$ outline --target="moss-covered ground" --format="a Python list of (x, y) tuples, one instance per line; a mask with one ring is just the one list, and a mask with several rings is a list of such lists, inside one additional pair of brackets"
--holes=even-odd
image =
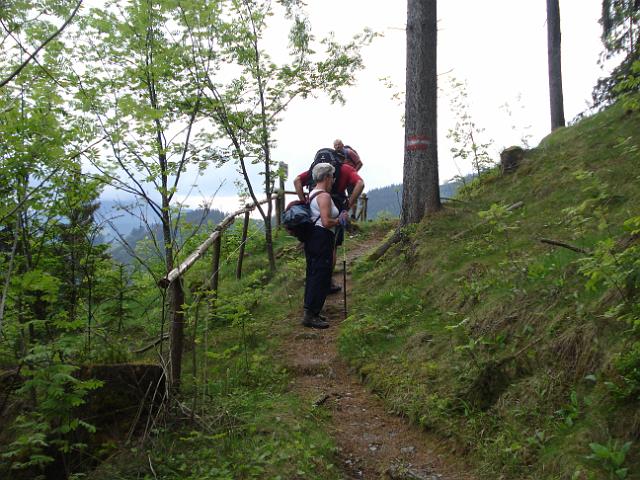
[[(640, 115), (615, 107), (547, 136), (537, 148), (526, 152), (524, 162), (516, 172), (502, 176), (496, 168), (464, 188), (455, 201), (418, 225), (404, 228), (403, 240), (376, 262), (364, 259), (356, 266), (354, 308), (340, 335), (340, 349), (369, 385), (399, 414), (442, 436), (455, 450), (471, 458), (484, 478), (545, 479), (640, 478), (639, 352), (638, 343), (640, 256)], [(540, 239), (559, 241), (584, 252), (544, 243)], [(507, 208), (522, 201), (522, 208)]]

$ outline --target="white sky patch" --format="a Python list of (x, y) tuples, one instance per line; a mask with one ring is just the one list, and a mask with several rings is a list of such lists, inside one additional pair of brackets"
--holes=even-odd
[[(212, 199), (211, 197), (193, 196), (186, 198), (176, 195), (175, 200), (176, 204), (182, 204), (184, 207), (192, 210), (202, 208), (203, 205), (209, 205), (211, 209), (215, 209), (229, 213), (244, 207), (245, 201), (251, 203), (250, 198), (242, 198), (239, 196), (216, 196)], [(255, 208), (250, 217), (254, 219), (262, 219), (258, 210)], [(286, 203), (294, 200), (298, 197), (294, 195), (286, 195)], [(275, 201), (273, 204), (273, 215), (275, 215)], [(259, 200), (264, 199), (264, 194), (258, 197)], [(266, 213), (267, 206), (264, 203), (263, 208)]]
[[(546, 5), (542, 2), (499, 0), (480, 2), (465, 0), (438, 1), (438, 31), (439, 86), (445, 90), (438, 103), (438, 152), (441, 183), (458, 173), (450, 154), (451, 143), (446, 137), (447, 130), (455, 124), (446, 96), (447, 73), (468, 82), (471, 112), (478, 126), (486, 130), (486, 137), (493, 140), (492, 156), (497, 162), (501, 148), (520, 143), (523, 136), (531, 135), (530, 144), (534, 147), (550, 130), (547, 57)], [(357, 74), (358, 85), (347, 90), (345, 106), (331, 106), (325, 98), (296, 102), (288, 111), (277, 132), (278, 144), (273, 156), (290, 164), (290, 173), (306, 169), (318, 147), (330, 146), (336, 136), (357, 149), (364, 163), (361, 173), (368, 189), (402, 182), (404, 130), (401, 124), (404, 107), (390, 98), (392, 93), (379, 79), (386, 76), (396, 85), (398, 91), (404, 91), (406, 58), (406, 2), (375, 0), (323, 0), (309, 2), (310, 21), (317, 35), (328, 29), (335, 30), (338, 39), (345, 40), (366, 26), (383, 33), (363, 54), (366, 70)], [(564, 96), (567, 122), (586, 109), (593, 88), (598, 78), (604, 75), (596, 63), (601, 51), (599, 18), (601, 6), (600, 0), (561, 0)], [(513, 114), (511, 118), (500, 106), (506, 103)], [(460, 165), (464, 173), (472, 170), (470, 165)]]
[[(450, 110), (447, 91), (449, 75), (467, 81), (471, 113), (478, 127), (485, 129), (483, 142), (492, 138), (491, 156), (497, 162), (501, 148), (520, 143), (523, 136), (530, 136), (529, 144), (534, 147), (550, 131), (547, 54), (546, 6), (544, 2), (497, 0), (482, 2), (467, 0), (438, 1), (438, 69), (441, 92), (438, 102), (438, 153), (441, 184), (459, 173), (471, 172), (471, 165), (454, 165), (450, 151), (452, 144), (445, 136), (456, 120)], [(346, 105), (331, 105), (326, 96), (295, 100), (284, 114), (275, 136), (274, 160), (288, 163), (290, 173), (285, 187), (292, 191), (295, 175), (307, 170), (317, 149), (331, 146), (334, 139), (339, 138), (359, 152), (364, 164), (360, 173), (366, 184), (366, 190), (402, 182), (404, 151), (404, 130), (401, 121), (405, 106), (391, 95), (404, 90), (406, 58), (406, 2), (382, 0), (309, 0), (307, 10), (314, 35), (319, 39), (334, 30), (337, 40), (345, 42), (368, 26), (384, 35), (363, 51), (365, 70), (357, 73), (355, 86), (345, 90)], [(597, 64), (602, 49), (598, 20), (601, 12), (601, 0), (560, 0), (565, 118), (569, 121), (588, 107), (593, 86), (605, 74)], [(182, 200), (191, 192), (186, 203), (192, 208), (197, 207), (199, 198), (206, 198), (219, 190), (214, 203), (215, 208), (230, 211), (239, 205), (235, 182), (241, 180), (237, 165), (228, 164), (220, 168), (209, 167), (202, 177), (191, 173), (177, 192)], [(278, 17), (272, 17), (273, 31), (266, 37), (264, 45), (273, 59), (279, 61), (286, 55), (288, 23)], [(258, 166), (249, 166), (255, 191), (263, 192)], [(381, 79), (387, 77), (395, 87), (388, 88)]]

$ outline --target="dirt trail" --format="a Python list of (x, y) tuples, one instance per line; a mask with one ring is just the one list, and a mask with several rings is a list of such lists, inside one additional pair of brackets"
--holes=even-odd
[[(475, 477), (464, 472), (461, 466), (453, 464), (437, 441), (403, 419), (388, 412), (380, 400), (368, 391), (349, 370), (347, 366), (337, 353), (337, 339), (339, 326), (343, 319), (343, 293), (329, 296), (324, 310), (331, 327), (324, 330), (307, 329), (299, 325), (299, 318), (289, 320), (298, 324), (285, 343), (286, 363), (295, 376), (291, 386), (294, 391), (307, 401), (331, 412), (331, 430), (339, 449), (344, 474), (347, 479), (438, 480), (471, 480)], [(347, 272), (355, 259), (378, 243), (378, 239), (363, 241), (356, 237), (347, 239)], [(342, 284), (342, 249), (339, 250), (339, 259), (334, 278), (337, 283)], [(347, 292), (351, 291), (349, 275), (347, 281)]]

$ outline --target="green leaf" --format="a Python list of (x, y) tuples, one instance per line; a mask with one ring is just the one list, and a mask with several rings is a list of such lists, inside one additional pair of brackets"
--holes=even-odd
[(590, 443), (589, 446), (594, 454), (599, 458), (604, 459), (609, 459), (610, 455), (609, 449), (607, 447), (597, 443)]
[(627, 468), (622, 468), (615, 470), (615, 473), (616, 477), (622, 480), (622, 479), (626, 479), (628, 474), (629, 469)]

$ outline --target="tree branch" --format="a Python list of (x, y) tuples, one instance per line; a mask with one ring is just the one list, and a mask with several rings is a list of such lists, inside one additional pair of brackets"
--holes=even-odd
[(0, 88), (2, 88), (8, 83), (14, 79), (31, 61), (44, 47), (54, 39), (69, 25), (81, 6), (83, 0), (79, 0), (78, 3), (70, 16), (62, 25), (59, 29), (54, 32), (31, 54), (29, 56), (19, 67), (6, 78), (0, 82)]
[(164, 341), (168, 340), (170, 337), (169, 333), (164, 333), (164, 334), (149, 344), (139, 349), (133, 351), (130, 353), (136, 354), (140, 354), (145, 352), (151, 349), (159, 344)]
[(562, 247), (571, 250), (575, 252), (584, 254), (591, 255), (591, 252), (587, 250), (580, 247), (574, 246), (567, 243), (551, 239), (539, 238), (538, 240), (543, 243), (556, 246)]

